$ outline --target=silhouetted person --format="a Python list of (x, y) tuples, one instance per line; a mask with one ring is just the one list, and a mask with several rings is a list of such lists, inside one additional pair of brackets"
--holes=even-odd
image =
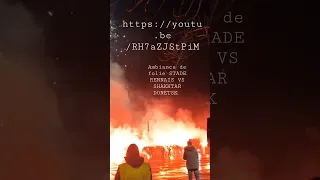
[(120, 164), (118, 168), (117, 172), (115, 176), (115, 180), (127, 180), (131, 179), (148, 180), (152, 180), (152, 177), (151, 168), (149, 164), (150, 163), (144, 162), (144, 158), (140, 156), (139, 150), (136, 144), (132, 144), (128, 147), (125, 159), (126, 163)]
[(189, 180), (192, 180), (192, 177), (193, 173), (194, 173), (196, 180), (200, 180), (199, 173), (199, 160), (198, 153), (195, 148), (192, 144), (192, 143), (189, 139), (188, 144), (189, 145), (184, 148), (184, 152), (183, 159), (186, 160), (186, 165), (188, 170), (188, 174)]

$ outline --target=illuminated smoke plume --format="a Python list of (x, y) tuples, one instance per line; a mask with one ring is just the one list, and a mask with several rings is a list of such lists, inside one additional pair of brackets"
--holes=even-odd
[[(164, 145), (176, 145), (185, 146), (187, 141), (192, 138), (199, 138), (206, 145), (206, 132), (205, 128), (201, 129), (194, 118), (193, 120), (191, 111), (173, 107), (176, 105), (169, 100), (153, 100), (152, 98), (146, 97), (139, 91), (128, 89), (128, 83), (124, 77), (124, 69), (118, 62), (117, 56), (122, 53), (118, 49), (118, 43), (124, 40), (124, 36), (118, 34), (118, 29), (114, 22), (110, 20), (110, 44), (111, 48), (110, 73), (110, 113), (111, 135), (110, 139), (111, 147), (110, 151), (111, 163), (120, 163), (123, 159), (127, 146), (132, 143), (136, 143), (139, 147), (141, 149), (146, 146)], [(143, 103), (145, 107), (142, 112), (136, 110), (135, 107), (137, 103), (129, 97), (129, 91), (134, 91), (135, 96), (139, 96), (139, 99), (149, 99)], [(208, 114), (204, 117), (202, 121), (206, 121)], [(168, 112), (176, 112), (172, 114)]]

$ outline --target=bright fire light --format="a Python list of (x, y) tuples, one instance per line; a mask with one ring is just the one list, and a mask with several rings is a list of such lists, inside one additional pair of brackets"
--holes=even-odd
[[(119, 38), (124, 36), (118, 34), (118, 29), (114, 22), (110, 20), (110, 41), (111, 49), (110, 90), (110, 120), (111, 124), (110, 135), (110, 165), (113, 166), (123, 163), (127, 148), (130, 144), (134, 143), (138, 145), (140, 152), (144, 147), (157, 146), (161, 146), (165, 147), (170, 146), (186, 146), (187, 141), (190, 139), (200, 139), (200, 143), (203, 147), (207, 145), (206, 130), (199, 128), (192, 117), (190, 111), (179, 109), (174, 117), (167, 114), (166, 111), (171, 108), (171, 104), (166, 102), (158, 102), (152, 103), (147, 106), (142, 114), (136, 115), (140, 113), (132, 107), (135, 103), (129, 97), (129, 90), (124, 77), (124, 70), (128, 66), (121, 67), (120, 63), (112, 58), (114, 57), (118, 57), (120, 51), (117, 47), (117, 42)], [(151, 155), (145, 154), (146, 158), (149, 159)], [(205, 115), (202, 120), (205, 120)]]
[[(177, 120), (167, 117), (167, 119), (160, 121), (153, 121), (151, 124), (148, 132), (147, 128), (143, 129), (139, 129), (126, 126), (120, 126), (116, 128), (112, 126), (111, 127), (110, 141), (111, 145), (110, 154), (111, 165), (117, 165), (125, 161), (124, 159), (128, 145), (133, 143), (137, 144), (140, 150), (148, 146), (173, 146), (175, 145), (183, 147), (189, 139), (199, 138), (201, 142), (201, 145), (206, 144), (206, 131), (202, 129), (196, 127), (194, 123), (188, 122), (183, 123), (182, 121)], [(170, 156), (170, 159), (173, 159), (173, 156)], [(150, 158), (150, 155), (145, 155)]]
[[(111, 165), (117, 165), (123, 162), (126, 152), (128, 146), (133, 143), (137, 144), (141, 152), (144, 147), (151, 146), (177, 146), (184, 147), (189, 139), (199, 139), (202, 147), (207, 146), (207, 134), (206, 130), (199, 128), (192, 118), (190, 111), (184, 110), (183, 109), (177, 110), (175, 117), (172, 117), (163, 111), (163, 106), (170, 107), (170, 103), (163, 102), (150, 105), (146, 108), (146, 112), (139, 116), (138, 121), (133, 118), (136, 112), (130, 106), (130, 101), (126, 87), (119, 79), (118, 73), (116, 79), (111, 79), (110, 90), (111, 95), (110, 98), (112, 103), (110, 109), (111, 120), (110, 149), (110, 160)], [(114, 71), (118, 67), (115, 67)]]

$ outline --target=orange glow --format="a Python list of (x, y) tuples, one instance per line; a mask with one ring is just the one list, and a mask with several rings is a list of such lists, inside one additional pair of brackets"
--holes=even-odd
[[(157, 114), (160, 119), (166, 119), (161, 121), (154, 121), (150, 122), (150, 129), (148, 133), (147, 128), (143, 129), (138, 129), (127, 126), (120, 126), (116, 128), (112, 126), (111, 127), (110, 141), (111, 145), (110, 154), (111, 165), (117, 165), (123, 162), (126, 152), (127, 147), (132, 143), (138, 144), (140, 151), (147, 146), (171, 146), (175, 145), (183, 147), (189, 139), (199, 138), (202, 143), (200, 145), (206, 144), (206, 131), (202, 129), (195, 127), (195, 124), (188, 122), (185, 123), (181, 121), (166, 117), (159, 112), (155, 114)], [(149, 160), (150, 154), (145, 154)], [(171, 156), (169, 157), (171, 160), (175, 157)], [(168, 149), (165, 150), (168, 151)]]
[[(136, 110), (135, 106), (138, 102), (133, 102), (132, 98), (129, 98), (129, 94), (126, 83), (123, 78), (123, 70), (115, 63), (111, 63), (110, 100), (110, 128), (110, 165), (113, 167), (123, 162), (125, 157), (127, 148), (130, 144), (134, 143), (138, 145), (140, 152), (144, 147), (151, 146), (159, 146), (168, 147), (176, 145), (181, 147), (186, 146), (189, 139), (199, 139), (201, 146), (207, 146), (207, 133), (205, 129), (201, 129), (195, 119), (193, 119), (190, 111), (182, 109), (174, 109), (175, 115), (172, 114), (173, 105), (171, 101), (163, 100), (154, 100), (151, 98), (146, 98), (137, 93), (129, 92), (142, 104), (144, 104), (144, 110)], [(203, 123), (209, 115), (209, 110), (200, 118)], [(145, 152), (143, 152), (146, 159), (150, 159), (150, 155)], [(173, 155), (169, 158), (173, 159)]]

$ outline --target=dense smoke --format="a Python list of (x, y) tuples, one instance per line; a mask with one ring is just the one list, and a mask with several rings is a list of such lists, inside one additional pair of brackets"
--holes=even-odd
[[(131, 84), (127, 81), (125, 69), (118, 61), (113, 60), (113, 55), (117, 56), (116, 43), (112, 44), (115, 38), (123, 36), (117, 34), (117, 28), (114, 27), (111, 20), (110, 45), (111, 45), (110, 78), (110, 136), (110, 155), (111, 159), (110, 163), (112, 167), (124, 160), (126, 149), (130, 144), (134, 143), (138, 145), (140, 149), (147, 146), (163, 146), (174, 145), (185, 146), (188, 139), (199, 138), (203, 146), (207, 140), (206, 121), (209, 116), (209, 106), (205, 106), (207, 101), (192, 101), (193, 104), (204, 104), (205, 108), (200, 108), (189, 110), (181, 106), (170, 98), (162, 99), (145, 95), (148, 94), (145, 89), (133, 89)], [(181, 99), (187, 105), (190, 101), (187, 97)]]
[[(185, 141), (193, 136), (206, 138), (206, 120), (209, 116), (209, 107), (203, 98), (199, 101), (200, 97), (197, 101), (191, 100), (187, 97), (182, 97), (180, 103), (174, 102), (171, 98), (161, 99), (146, 95), (148, 90), (128, 88), (133, 86), (127, 82), (123, 66), (120, 65), (117, 57), (121, 50), (116, 43), (122, 40), (123, 35), (117, 33), (121, 32), (111, 17), (110, 24), (110, 33), (111, 59), (110, 64), (111, 68), (110, 77), (110, 85), (111, 121), (111, 131), (115, 128), (121, 128), (133, 133), (138, 137), (150, 142), (147, 143), (150, 145), (155, 145), (151, 138), (145, 137), (147, 136), (155, 138), (158, 136), (164, 135), (163, 132), (169, 132), (171, 128), (178, 128), (191, 130), (188, 135), (186, 134)], [(184, 107), (181, 107), (181, 104), (197, 104), (195, 105), (204, 104), (204, 108), (193, 108), (192, 111), (188, 110)], [(185, 145), (186, 142), (180, 142)]]
[[(185, 136), (191, 138), (190, 135), (198, 136), (202, 136), (206, 137), (206, 131), (200, 129), (198, 124), (196, 124), (197, 120), (193, 119), (192, 112), (189, 110), (184, 109), (175, 107), (175, 103), (174, 103), (168, 99), (163, 100), (149, 99), (144, 101), (144, 110), (136, 110), (135, 108), (136, 102), (132, 101), (129, 96), (128, 84), (124, 78), (124, 72), (120, 65), (114, 62), (111, 62), (111, 74), (110, 89), (111, 97), (110, 101), (111, 105), (111, 126), (116, 127), (125, 126), (137, 129), (139, 129), (141, 134), (148, 132), (148, 124), (149, 126), (149, 136), (155, 138), (161, 134), (161, 132), (165, 132), (169, 130), (168, 128), (175, 127), (181, 127), (185, 129), (194, 129), (194, 132), (188, 132), (191, 134)], [(135, 93), (137, 95), (141, 97), (140, 99), (147, 99), (143, 94)], [(201, 121), (207, 121), (204, 114)], [(187, 142), (182, 142), (183, 145)], [(205, 115), (208, 117), (208, 114)]]

